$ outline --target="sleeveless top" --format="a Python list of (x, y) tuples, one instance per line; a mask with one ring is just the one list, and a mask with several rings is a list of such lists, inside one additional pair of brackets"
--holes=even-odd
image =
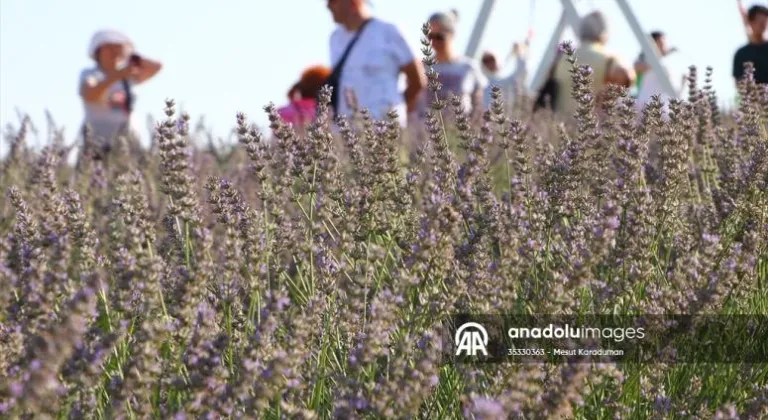
[[(109, 144), (117, 133), (126, 130), (136, 133), (131, 113), (129, 111), (128, 102), (134, 100), (128, 97), (132, 92), (126, 92), (126, 87), (122, 81), (117, 81), (109, 87), (101, 102), (93, 103), (83, 102), (85, 117), (82, 129), (87, 123), (91, 126), (94, 142), (102, 144)], [(97, 67), (82, 70), (80, 77), (80, 87), (85, 84), (93, 86), (105, 78), (105, 74)]]

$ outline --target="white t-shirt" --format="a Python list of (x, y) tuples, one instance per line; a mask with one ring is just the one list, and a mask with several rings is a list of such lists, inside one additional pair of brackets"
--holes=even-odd
[(659, 95), (663, 105), (662, 112), (666, 115), (668, 111), (668, 104), (670, 99), (676, 98), (680, 98), (685, 88), (685, 78), (687, 73), (681, 66), (679, 58), (672, 54), (661, 58), (661, 63), (666, 69), (674, 88), (676, 89), (676, 95), (672, 98), (666, 93), (657, 74), (652, 70), (648, 70), (643, 77), (641, 86), (639, 88), (636, 100), (636, 108), (640, 112), (648, 102), (649, 103), (654, 95)]
[[(465, 112), (472, 112), (472, 96), (475, 91), (483, 91), (488, 85), (488, 80), (474, 61), (466, 57), (463, 57), (453, 62), (441, 63), (437, 63), (432, 67), (438, 74), (438, 79), (441, 85), (441, 90), (437, 93), (441, 100), (448, 101), (453, 94), (461, 97)], [(430, 92), (427, 95), (427, 101), (423, 102), (425, 106), (433, 102), (434, 93)], [(477, 104), (482, 107), (484, 104)]]
[[(87, 103), (83, 101), (85, 116), (84, 124), (90, 124), (96, 143), (102, 143), (111, 140), (114, 135), (120, 130), (128, 129), (136, 132), (134, 122), (124, 108), (126, 97), (124, 88), (122, 82), (118, 81), (109, 87), (108, 91), (104, 96), (104, 100), (100, 103)], [(106, 77), (98, 67), (82, 70), (80, 77), (80, 88), (85, 84), (94, 86)]]
[[(395, 25), (374, 19), (368, 23), (346, 59), (341, 77), (339, 89), (339, 114), (350, 117), (351, 113), (346, 101), (346, 90), (351, 90), (360, 109), (367, 108), (375, 119), (384, 119), (388, 111), (393, 108), (397, 111), (403, 128), (407, 125), (407, 110), (404, 97), (399, 88), (400, 68), (415, 60), (414, 52), (405, 40), (400, 31)], [(334, 68), (355, 34), (340, 25), (331, 35), (330, 42), (331, 64)]]
[(502, 100), (508, 105), (512, 105), (518, 88), (523, 92), (527, 89), (525, 85), (527, 78), (527, 58), (519, 56), (516, 59), (517, 66), (511, 74), (504, 75), (500, 72), (494, 74), (484, 70), (483, 74), (487, 77), (489, 82), (484, 91), (484, 103), (486, 108), (489, 107), (492, 101), (492, 89), (495, 85), (500, 88), (502, 92)]

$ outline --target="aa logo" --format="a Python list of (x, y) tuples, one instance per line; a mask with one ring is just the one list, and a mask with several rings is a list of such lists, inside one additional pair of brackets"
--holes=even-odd
[(482, 352), (484, 356), (488, 356), (486, 347), (488, 343), (488, 335), (486, 329), (480, 324), (473, 322), (468, 322), (459, 327), (455, 334), (455, 343), (457, 347), (456, 354), (454, 355), (458, 356), (463, 353), (466, 355), (475, 356), (478, 351)]

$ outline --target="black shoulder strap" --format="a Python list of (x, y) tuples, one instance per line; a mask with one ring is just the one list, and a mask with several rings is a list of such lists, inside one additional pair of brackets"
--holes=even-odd
[(563, 55), (562, 51), (558, 50), (558, 52), (557, 52), (553, 63), (549, 70), (548, 79), (550, 79), (554, 77), (557, 67), (558, 66)]
[(133, 110), (134, 101), (134, 97), (131, 84), (127, 79), (122, 79), (122, 85), (126, 96), (125, 101), (125, 109), (127, 113), (131, 114)]
[(347, 46), (344, 52), (332, 70), (332, 72), (328, 79), (327, 84), (333, 88), (331, 102), (332, 107), (336, 110), (338, 109), (339, 87), (339, 82), (344, 65), (352, 49), (360, 37), (365, 27), (372, 19), (368, 19), (363, 22), (357, 32)]
[(534, 105), (534, 112), (539, 110), (548, 106), (554, 110), (556, 100), (559, 94), (559, 86), (554, 77), (558, 66), (563, 55), (563, 52), (558, 50), (553, 61), (553, 62), (548, 70), (547, 78), (542, 86), (539, 90)]
[(353, 47), (356, 43), (360, 37), (363, 31), (366, 26), (372, 19), (368, 19), (363, 22), (351, 41), (349, 43), (341, 57), (337, 63), (333, 70), (334, 73), (339, 73), (343, 67), (346, 60)]

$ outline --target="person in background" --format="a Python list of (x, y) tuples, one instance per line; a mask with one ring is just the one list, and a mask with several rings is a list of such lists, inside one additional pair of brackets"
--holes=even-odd
[(750, 23), (747, 9), (744, 6), (742, 0), (737, 0), (737, 7), (738, 5), (740, 15), (741, 15), (747, 38), (748, 41), (752, 41), (754, 35)]
[(502, 89), (504, 102), (511, 104), (514, 100), (514, 96), (516, 92), (516, 87), (524, 88), (526, 81), (528, 72), (527, 63), (527, 53), (531, 38), (527, 38), (523, 44), (518, 43), (514, 43), (511, 55), (516, 58), (516, 69), (510, 74), (504, 75), (494, 54), (488, 51), (483, 54), (481, 60), (483, 74), (488, 80), (488, 85), (484, 91), (484, 106), (489, 107), (492, 100), (491, 95), (493, 86), (497, 86)]
[(672, 79), (673, 85), (675, 92), (671, 95), (665, 92), (658, 74), (648, 67), (650, 66), (640, 67), (644, 73), (642, 84), (638, 83), (638, 90), (635, 105), (638, 112), (641, 112), (645, 105), (649, 103), (652, 99), (653, 95), (659, 95), (663, 105), (662, 112), (664, 116), (668, 115), (668, 105), (670, 99), (677, 99), (681, 98), (686, 87), (687, 82), (688, 71), (674, 61), (676, 49), (672, 48), (666, 50), (664, 44), (659, 45), (659, 41), (657, 41), (657, 46), (663, 53), (660, 58), (661, 64)]
[(79, 82), (79, 93), (83, 102), (85, 113), (83, 128), (84, 134), (86, 125), (90, 126), (92, 144), (85, 147), (94, 146), (93, 155), (97, 160), (108, 152), (116, 135), (139, 136), (132, 121), (132, 113), (136, 99), (133, 93), (133, 87), (154, 77), (161, 69), (161, 63), (142, 56), (135, 53), (133, 44), (127, 36), (114, 30), (101, 30), (94, 34), (89, 45), (88, 54), (94, 62), (94, 66), (85, 69), (81, 72)]
[(768, 26), (768, 7), (755, 5), (750, 8), (747, 13), (747, 19), (751, 33), (749, 43), (741, 48), (735, 53), (733, 63), (733, 76), (736, 82), (742, 79), (745, 73), (745, 63), (752, 62), (754, 66), (754, 77), (756, 82), (760, 84), (768, 84), (768, 42), (765, 35), (766, 29)]
[[(337, 115), (350, 115), (351, 111), (345, 98), (348, 91), (352, 94), (359, 109), (367, 108), (374, 119), (385, 119), (388, 112), (392, 109), (397, 110), (401, 126), (407, 126), (408, 118), (415, 111), (418, 95), (426, 87), (426, 78), (421, 61), (417, 58), (400, 31), (395, 25), (373, 17), (364, 0), (327, 0), (327, 6), (335, 22), (340, 25), (330, 36), (330, 56), (333, 69), (328, 84), (334, 88), (336, 99), (333, 105)], [(400, 74), (405, 74), (407, 85), (404, 93), (400, 93), (398, 86)]]
[(317, 105), (318, 93), (325, 83), (331, 73), (331, 69), (325, 66), (317, 66), (308, 67), (302, 74), (300, 80), (292, 88), (288, 94), (289, 103), (285, 106), (278, 109), (279, 116), (287, 123), (292, 124), (297, 127), (306, 125), (315, 118)]
[[(437, 96), (442, 100), (447, 100), (454, 94), (461, 98), (466, 112), (472, 112), (484, 105), (483, 97), (484, 91), (488, 84), (488, 80), (473, 60), (458, 54), (455, 50), (454, 41), (455, 29), (458, 18), (458, 13), (454, 10), (447, 13), (439, 12), (434, 14), (429, 18), (430, 32), (429, 37), (435, 53), (436, 64), (432, 67), (438, 74), (438, 79), (442, 86)], [(432, 92), (425, 92), (422, 111), (426, 111), (429, 104), (434, 101)]]
[[(650, 64), (645, 60), (645, 55), (642, 51), (633, 65), (637, 76), (636, 85), (638, 92), (641, 90), (644, 77), (647, 72), (651, 70)], [(654, 41), (658, 50), (659, 54), (662, 59), (669, 54), (677, 50), (674, 48), (668, 48), (666, 41), (666, 35), (660, 31), (655, 31), (651, 33), (651, 37)]]
[[(608, 39), (607, 23), (602, 13), (596, 11), (587, 15), (582, 19), (579, 31), (580, 45), (576, 48), (574, 53), (579, 65), (589, 65), (592, 69), (592, 86), (598, 99), (608, 84), (616, 84), (628, 88), (635, 82), (635, 73), (633, 69), (624, 63), (615, 55), (607, 51), (605, 45)], [(557, 83), (559, 92), (555, 100), (555, 112), (573, 115), (577, 108), (578, 104), (572, 95), (573, 82), (572, 84), (571, 65), (567, 60), (567, 55), (562, 54), (554, 67), (553, 78)]]

